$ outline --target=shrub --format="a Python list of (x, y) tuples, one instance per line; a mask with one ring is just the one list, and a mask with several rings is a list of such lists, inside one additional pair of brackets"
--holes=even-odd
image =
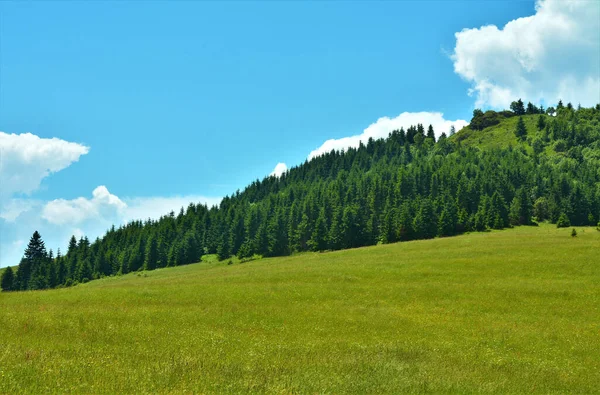
[(565, 228), (570, 226), (570, 221), (568, 217), (565, 213), (561, 213), (557, 222), (557, 228)]
[(496, 112), (491, 110), (485, 112), (485, 113), (476, 110), (473, 114), (474, 115), (470, 123), (471, 129), (476, 130), (482, 130), (490, 126), (493, 126), (500, 123), (504, 119), (509, 118), (515, 115), (513, 112), (509, 111)]

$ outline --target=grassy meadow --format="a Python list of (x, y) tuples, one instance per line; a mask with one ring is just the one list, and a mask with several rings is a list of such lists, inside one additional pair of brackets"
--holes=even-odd
[(116, 392), (273, 393), (600, 393), (600, 231), (578, 227), (578, 237), (571, 238), (571, 230), (545, 225), (423, 241), (417, 241), (326, 253), (313, 253), (233, 264), (212, 261), (186, 266), (104, 279), (66, 289), (0, 294), (0, 393), (112, 393)]

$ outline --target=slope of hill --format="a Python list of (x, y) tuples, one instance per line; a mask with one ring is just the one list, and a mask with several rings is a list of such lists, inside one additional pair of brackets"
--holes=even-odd
[(600, 391), (600, 344), (597, 339), (600, 322), (600, 269), (598, 265), (600, 231), (578, 227), (578, 237), (570, 237), (571, 230), (545, 225), (325, 253), (308, 253), (289, 257), (269, 258), (242, 264), (207, 263), (107, 278), (66, 289), (0, 294), (0, 393), (78, 392), (83, 393), (181, 392), (358, 393), (594, 393)]
[[(224, 260), (234, 255), (242, 259), (258, 256), (283, 256), (306, 251), (338, 250), (378, 244), (455, 235), (472, 230), (500, 229), (548, 220), (563, 225), (596, 225), (600, 219), (600, 107), (576, 109), (568, 105), (558, 107), (556, 117), (543, 114), (516, 116), (511, 112), (477, 112), (470, 126), (448, 139), (444, 134), (436, 142), (433, 128), (420, 125), (391, 132), (387, 139), (372, 140), (343, 152), (330, 152), (294, 168), (279, 178), (269, 177), (251, 184), (243, 191), (224, 198), (218, 208), (192, 204), (177, 215), (173, 212), (157, 220), (137, 221), (108, 231), (102, 238), (92, 242), (86, 238), (72, 238), (66, 255), (54, 257), (48, 255), (39, 234), (34, 234), (19, 268), (6, 286), (13, 290), (41, 289), (84, 282), (105, 276), (197, 262), (203, 254), (216, 254)], [(532, 107), (532, 114), (540, 110)]]
[[(487, 127), (482, 130), (475, 130), (468, 126), (462, 129), (453, 137), (455, 141), (460, 142), (467, 146), (477, 147), (481, 149), (498, 149), (518, 146), (520, 142), (514, 133), (519, 117), (514, 116), (510, 118), (502, 119), (498, 124)], [(537, 121), (540, 115), (524, 115), (523, 117), (527, 132), (527, 136), (531, 139), (537, 137), (540, 132), (537, 128)], [(521, 145), (531, 153), (534, 152), (530, 144), (526, 142)], [(541, 115), (545, 118), (550, 120), (551, 116)]]

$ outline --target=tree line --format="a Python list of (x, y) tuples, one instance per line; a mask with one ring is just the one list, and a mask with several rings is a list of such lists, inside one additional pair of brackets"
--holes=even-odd
[[(469, 231), (480, 231), (532, 224), (536, 221), (549, 221), (561, 226), (594, 225), (600, 221), (600, 106), (586, 108), (558, 105), (551, 115), (535, 107), (530, 114), (517, 103), (510, 116), (537, 117), (534, 129), (527, 130), (522, 118), (515, 129), (516, 143), (502, 148), (484, 149), (461, 140), (461, 133), (448, 137), (443, 133), (437, 142), (433, 128), (420, 125), (394, 131), (385, 139), (371, 139), (355, 148), (327, 153), (291, 169), (279, 177), (270, 176), (253, 182), (243, 191), (224, 198), (217, 208), (195, 203), (155, 220), (136, 221), (109, 229), (103, 237), (90, 242), (87, 237), (71, 238), (66, 253), (47, 251), (38, 232), (34, 232), (17, 270), (5, 269), (0, 284), (3, 290), (29, 290), (67, 286), (107, 276), (198, 262), (204, 254), (217, 254), (221, 261), (235, 255), (242, 259), (258, 256), (281, 256), (297, 252), (334, 250), (402, 241), (450, 236)], [(505, 118), (506, 110), (489, 116)], [(476, 111), (471, 124), (482, 114)]]

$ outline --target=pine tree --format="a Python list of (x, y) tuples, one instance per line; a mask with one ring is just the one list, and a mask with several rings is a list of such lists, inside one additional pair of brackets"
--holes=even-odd
[(270, 218), (267, 230), (268, 256), (277, 256), (286, 255), (288, 243), (284, 217), (282, 212), (280, 210)]
[(456, 232), (458, 219), (455, 205), (449, 201), (444, 207), (438, 219), (438, 234), (441, 236), (453, 236)]
[(538, 117), (537, 126), (538, 130), (542, 130), (546, 127), (545, 116), (541, 114)]
[(24, 256), (19, 265), (16, 275), (18, 286), (18, 288), (22, 290), (33, 289), (41, 289), (47, 281), (43, 268), (48, 258), (44, 243), (39, 233), (35, 231), (32, 236), (25, 251)]
[(571, 225), (570, 221), (568, 216), (563, 212), (560, 215), (557, 222), (557, 228), (563, 228), (570, 227)]
[(435, 141), (435, 135), (434, 130), (431, 124), (430, 124), (427, 131), (427, 138), (429, 138), (433, 140), (434, 143)]
[[(217, 257), (220, 262), (231, 257), (231, 249), (232, 251), (231, 245), (235, 242), (236, 238), (230, 234), (224, 231), (218, 245), (217, 252)], [(233, 243), (231, 242), (233, 238)]]
[(309, 242), (310, 249), (314, 251), (323, 251), (327, 249), (327, 226), (325, 212), (324, 208), (321, 208), (319, 215), (317, 218), (311, 238)]
[(9, 265), (4, 271), (0, 279), (0, 288), (4, 291), (12, 291), (14, 288), (15, 277), (12, 269)]
[(146, 245), (145, 253), (145, 257), (143, 266), (144, 270), (153, 270), (157, 267), (158, 253), (158, 244), (155, 236), (151, 236), (149, 240)]
[(527, 133), (526, 127), (522, 117), (519, 117), (516, 128), (514, 132), (516, 136), (520, 141), (524, 141), (526, 139)]
[(421, 203), (420, 207), (414, 219), (413, 224), (414, 231), (417, 238), (429, 239), (435, 237), (437, 233), (438, 228), (438, 224), (433, 207), (429, 199), (423, 199)]

